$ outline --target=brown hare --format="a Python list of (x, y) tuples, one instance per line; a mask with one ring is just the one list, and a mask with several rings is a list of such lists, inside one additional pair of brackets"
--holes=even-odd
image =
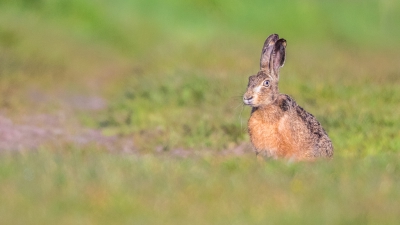
[(278, 85), (279, 79), (279, 69), (284, 65), (285, 57), (286, 40), (281, 38), (276, 34), (272, 34), (266, 40), (262, 50), (260, 62), (260, 70), (256, 75), (250, 76), (247, 90), (243, 97), (244, 103), (252, 107), (252, 111), (248, 124), (248, 131), (258, 159), (263, 159), (264, 156), (275, 158), (285, 158), (291, 160), (312, 160), (319, 157), (332, 158), (334, 150), (330, 139), (325, 131), (313, 115), (307, 112), (301, 107), (288, 95), (279, 93)]

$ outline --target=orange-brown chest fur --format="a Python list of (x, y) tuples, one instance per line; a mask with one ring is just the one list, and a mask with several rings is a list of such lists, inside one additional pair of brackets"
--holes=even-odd
[(299, 129), (302, 124), (295, 116), (291, 115), (291, 111), (283, 112), (281, 108), (277, 105), (269, 105), (258, 109), (254, 109), (248, 123), (248, 129), (251, 141), (258, 154), (266, 155), (275, 158), (281, 158), (302, 159), (307, 158), (308, 152), (312, 151), (312, 147), (308, 141), (301, 137), (305, 135), (298, 132), (305, 129)]

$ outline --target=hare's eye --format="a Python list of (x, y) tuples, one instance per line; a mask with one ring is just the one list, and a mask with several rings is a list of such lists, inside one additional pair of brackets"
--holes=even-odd
[(270, 85), (270, 81), (269, 80), (265, 80), (263, 83), (263, 84), (265, 87), (269, 87)]

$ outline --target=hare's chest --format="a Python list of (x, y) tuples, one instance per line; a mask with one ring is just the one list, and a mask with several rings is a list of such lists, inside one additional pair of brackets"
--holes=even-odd
[(251, 141), (253, 145), (257, 152), (265, 154), (272, 157), (279, 157), (287, 155), (288, 153), (292, 151), (292, 138), (290, 127), (290, 123), (289, 119), (287, 115), (282, 116), (278, 118), (273, 118), (263, 117), (258, 114), (253, 114), (250, 118), (248, 124), (248, 129)]

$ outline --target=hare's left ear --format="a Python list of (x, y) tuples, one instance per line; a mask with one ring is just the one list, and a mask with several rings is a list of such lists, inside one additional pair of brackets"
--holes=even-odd
[(271, 68), (271, 64), (272, 62), (271, 57), (272, 51), (273, 53), (274, 46), (276, 42), (279, 38), (278, 34), (271, 34), (265, 41), (261, 54), (260, 63), (260, 70), (269, 71)]
[(282, 67), (283, 67), (285, 60), (286, 50), (286, 40), (284, 39), (279, 39), (275, 44), (274, 49), (271, 56), (273, 64), (272, 64), (274, 72), (277, 74), (279, 73), (279, 68)]

